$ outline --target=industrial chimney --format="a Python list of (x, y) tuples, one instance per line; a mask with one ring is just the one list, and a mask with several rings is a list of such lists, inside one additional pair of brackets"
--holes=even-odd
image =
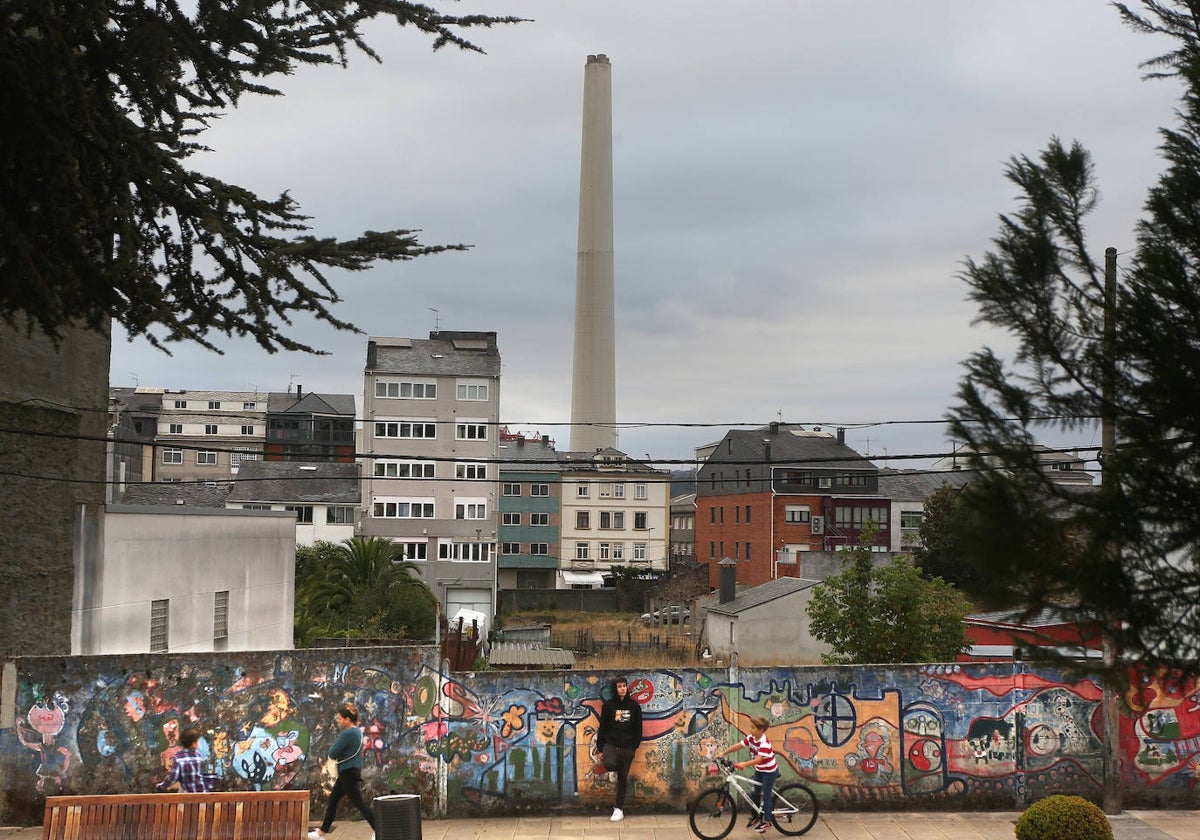
[(585, 64), (580, 185), (570, 448), (575, 451), (593, 452), (616, 445), (613, 226), (612, 136), (611, 115), (611, 66), (606, 54), (589, 55)]

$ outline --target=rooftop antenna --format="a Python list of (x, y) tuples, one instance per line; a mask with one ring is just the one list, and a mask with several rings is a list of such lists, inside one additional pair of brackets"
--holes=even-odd
[(428, 307), (429, 311), (433, 312), (435, 317), (435, 324), (434, 333), (436, 336), (440, 331), (440, 327), (439, 312), (437, 308)]
[(140, 384), (138, 375), (134, 372), (130, 373), (134, 381), (135, 388), (139, 387)]
[(777, 410), (777, 421), (781, 423), (782, 423), (782, 412), (781, 408)]
[(298, 372), (289, 374), (289, 379), (288, 394), (291, 394), (293, 391), (295, 379), (299, 376)]

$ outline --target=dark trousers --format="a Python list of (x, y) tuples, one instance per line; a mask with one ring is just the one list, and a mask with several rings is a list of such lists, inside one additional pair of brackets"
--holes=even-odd
[(629, 773), (636, 751), (637, 747), (618, 747), (612, 744), (605, 744), (603, 751), (603, 762), (608, 771), (617, 773), (617, 780), (615, 808), (624, 809), (628, 783)]
[(765, 772), (755, 770), (755, 780), (760, 783), (762, 787), (755, 787), (752, 796), (754, 803), (762, 809), (761, 817), (764, 822), (771, 822), (771, 815), (773, 811), (773, 789), (775, 781), (779, 774), (778, 770)]
[(328, 832), (332, 827), (337, 807), (343, 796), (347, 797), (357, 808), (374, 830), (375, 826), (372, 812), (365, 800), (361, 791), (361, 771), (357, 768), (349, 768), (340, 772), (336, 780), (329, 799), (325, 815), (321, 827), (321, 832)]

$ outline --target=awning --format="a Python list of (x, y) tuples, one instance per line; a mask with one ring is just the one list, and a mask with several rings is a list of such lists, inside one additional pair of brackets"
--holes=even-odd
[(603, 574), (598, 571), (581, 572), (566, 570), (559, 570), (565, 584), (572, 585), (580, 585), (603, 586), (604, 582)]

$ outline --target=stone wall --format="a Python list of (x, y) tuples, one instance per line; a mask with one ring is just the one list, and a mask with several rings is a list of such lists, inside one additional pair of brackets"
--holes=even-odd
[[(8, 663), (0, 690), (0, 824), (38, 823), (47, 794), (146, 791), (163, 775), (179, 731), (194, 723), (204, 732), (202, 747), (223, 789), (309, 788), (318, 815), (326, 802), (320, 761), (335, 735), (332, 712), (346, 699), (358, 703), (366, 736), (364, 781), (368, 794), (419, 792), (427, 816), (597, 811), (611, 805), (613, 791), (592, 750), (599, 705), (614, 674), (606, 672), (494, 672), (439, 674), (429, 646), (162, 656), (27, 658)], [(631, 695), (644, 706), (644, 742), (635, 760), (630, 809), (679, 812), (704, 784), (710, 755), (740, 738), (752, 714), (765, 714), (785, 779), (800, 777), (815, 789), (824, 808), (1015, 809), (1050, 793), (1067, 792), (1100, 799), (1102, 768), (1098, 682), (1032, 663), (885, 667), (662, 669), (630, 672)], [(1147, 673), (1136, 678), (1121, 725), (1122, 781), (1127, 806), (1200, 807), (1196, 786), (1200, 756), (1200, 710), (1195, 682)]]

